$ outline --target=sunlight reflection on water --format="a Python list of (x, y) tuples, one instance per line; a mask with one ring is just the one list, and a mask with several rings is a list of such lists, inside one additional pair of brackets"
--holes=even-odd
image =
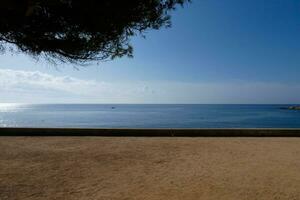
[(11, 103), (0, 103), (0, 112), (16, 112), (23, 108), (24, 106), (23, 104)]
[(4, 120), (0, 120), (0, 127), (9, 127), (9, 123), (8, 125)]

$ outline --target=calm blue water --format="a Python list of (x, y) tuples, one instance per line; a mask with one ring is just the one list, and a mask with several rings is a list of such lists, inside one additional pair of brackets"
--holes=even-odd
[(262, 128), (300, 128), (300, 111), (282, 110), (283, 105), (124, 105), (67, 104), (0, 104), (0, 127), (119, 127), (142, 128), (166, 128), (170, 127), (175, 128), (249, 128), (253, 127)]

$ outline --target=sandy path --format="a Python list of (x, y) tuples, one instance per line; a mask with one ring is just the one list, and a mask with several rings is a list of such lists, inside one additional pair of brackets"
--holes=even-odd
[(35, 199), (84, 200), (149, 200), (168, 199), (172, 200), (227, 199), (249, 200), (260, 199), (279, 199), (296, 200), (300, 199), (300, 138), (114, 138), (92, 137), (49, 137), (45, 138), (29, 137), (0, 137), (0, 200), (13, 199), (31, 200)]

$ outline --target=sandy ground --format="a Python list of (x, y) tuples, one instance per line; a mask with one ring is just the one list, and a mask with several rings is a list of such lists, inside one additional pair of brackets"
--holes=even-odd
[(300, 200), (300, 138), (114, 138), (92, 137), (48, 137), (44, 138), (30, 137), (0, 137), (0, 200), (10, 199), (31, 200), (35, 199), (88, 200), (151, 200), (165, 199), (176, 200), (236, 199), (240, 200), (247, 199), (251, 200), (260, 199), (277, 199)]

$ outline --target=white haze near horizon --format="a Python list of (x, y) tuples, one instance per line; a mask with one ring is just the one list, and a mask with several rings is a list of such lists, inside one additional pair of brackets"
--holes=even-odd
[(81, 79), (69, 76), (57, 76), (37, 71), (29, 71), (6, 69), (0, 69), (0, 103), (134, 103), (151, 103), (156, 104), (160, 103), (181, 104), (197, 103), (210, 104), (263, 104), (267, 103), (274, 104), (284, 104), (300, 102), (300, 85), (295, 85), (283, 83), (265, 82), (247, 82), (243, 81), (227, 82), (214, 82), (204, 83), (168, 81), (134, 81), (114, 82), (90, 80)]

